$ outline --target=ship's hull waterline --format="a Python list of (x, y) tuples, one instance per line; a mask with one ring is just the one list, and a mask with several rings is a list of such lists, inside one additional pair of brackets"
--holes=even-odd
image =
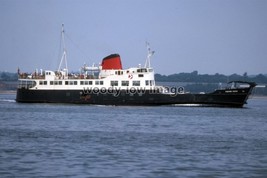
[(84, 104), (107, 105), (138, 105), (143, 106), (147, 105), (151, 106), (156, 105), (200, 106), (207, 106), (230, 107), (243, 107), (247, 100), (252, 88), (241, 89), (237, 89), (232, 92), (229, 89), (227, 93), (225, 90), (216, 90), (214, 93), (200, 94), (185, 93), (181, 94), (170, 94), (156, 93), (153, 91), (147, 90), (139, 92), (132, 93), (126, 90), (116, 91), (111, 91), (108, 93), (102, 93), (100, 92), (96, 93), (92, 91), (78, 90), (33, 90), (22, 88), (17, 90), (16, 102), (33, 103), (63, 103)]

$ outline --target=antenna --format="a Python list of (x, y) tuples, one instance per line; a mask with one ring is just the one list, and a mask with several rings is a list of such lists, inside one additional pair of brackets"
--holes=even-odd
[(146, 43), (147, 51), (147, 56), (145, 64), (144, 68), (145, 67), (146, 68), (150, 68), (150, 60), (153, 55), (155, 52), (156, 51), (151, 51), (150, 45), (147, 41)]
[(60, 63), (58, 69), (58, 71), (59, 73), (62, 67), (63, 63), (65, 63), (65, 68), (63, 69), (67, 72), (66, 75), (68, 75), (68, 71), (67, 60), (67, 54), (66, 50), (65, 41), (64, 32), (65, 34), (64, 28), (64, 24), (62, 24), (61, 36), (61, 40), (63, 44), (63, 52)]

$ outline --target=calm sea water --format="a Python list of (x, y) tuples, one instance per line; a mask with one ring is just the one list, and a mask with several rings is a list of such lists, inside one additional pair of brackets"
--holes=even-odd
[(138, 177), (206, 177), (258, 177), (267, 178), (267, 99), (250, 99), (246, 108), (238, 109), (222, 108), (176, 107), (167, 106), (163, 107), (126, 107), (50, 104), (21, 104), (14, 101), (15, 95), (1, 94), (0, 99), (0, 177)]

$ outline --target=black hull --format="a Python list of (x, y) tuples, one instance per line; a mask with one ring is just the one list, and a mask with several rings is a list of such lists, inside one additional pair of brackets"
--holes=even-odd
[(125, 91), (121, 91), (119, 92), (113, 91), (109, 93), (99, 93), (90, 92), (82, 90), (33, 90), (22, 88), (17, 90), (16, 102), (33, 103), (66, 103), (85, 104), (108, 105), (192, 105), (207, 106), (230, 107), (242, 107), (246, 102), (251, 91), (254, 87), (249, 87), (251, 88), (229, 90), (216, 90), (215, 92), (206, 94), (193, 94), (189, 93), (181, 94), (175, 94), (177, 95), (170, 94), (154, 93), (148, 90), (136, 93), (132, 93)]

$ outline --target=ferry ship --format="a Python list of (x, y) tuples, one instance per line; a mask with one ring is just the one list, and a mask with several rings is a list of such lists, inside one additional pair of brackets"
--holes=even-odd
[[(150, 59), (154, 53), (147, 44), (148, 53), (144, 67), (140, 65), (136, 67), (125, 69), (122, 68), (121, 58), (119, 54), (112, 54), (104, 58), (99, 66), (82, 66), (80, 74), (69, 74), (67, 66), (65, 45), (64, 42), (64, 27), (62, 24), (62, 29), (63, 53), (58, 70), (54, 71), (50, 70), (41, 71), (37, 71), (31, 74), (21, 73), (18, 69), (19, 78), (16, 99), (17, 102), (33, 103), (69, 103), (84, 104), (107, 105), (147, 105), (151, 106), (160, 105), (202, 106), (237, 107), (243, 107), (256, 84), (252, 82), (234, 81), (229, 83), (228, 87), (218, 89), (210, 93), (191, 93), (185, 90), (184, 87), (167, 87), (155, 85), (154, 71), (150, 64)], [(65, 66), (62, 70), (63, 63)]]

